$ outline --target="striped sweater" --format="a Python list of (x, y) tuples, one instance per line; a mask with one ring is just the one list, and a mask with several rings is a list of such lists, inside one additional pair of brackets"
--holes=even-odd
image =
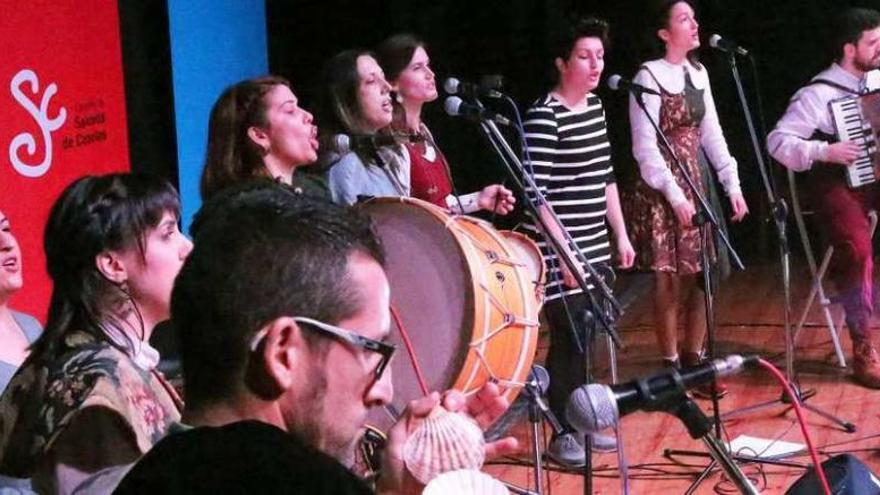
[[(524, 124), (526, 143), (529, 154), (526, 169), (532, 176), (536, 185), (559, 217), (565, 229), (575, 241), (579, 249), (591, 263), (610, 262), (611, 249), (606, 221), (606, 186), (615, 181), (611, 159), (611, 148), (608, 140), (604, 110), (600, 99), (590, 92), (587, 96), (587, 108), (583, 111), (571, 111), (550, 95), (541, 98), (528, 110)], [(539, 233), (531, 216), (522, 227), (541, 247), (547, 267), (546, 301), (560, 298), (563, 288), (566, 295), (579, 293), (580, 289), (564, 288), (556, 254)]]

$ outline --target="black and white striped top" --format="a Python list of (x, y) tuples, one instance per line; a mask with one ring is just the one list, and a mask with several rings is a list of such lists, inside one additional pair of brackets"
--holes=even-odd
[[(600, 99), (591, 93), (587, 97), (586, 111), (571, 111), (550, 95), (541, 98), (527, 111), (525, 124), (525, 136), (531, 162), (526, 164), (526, 170), (531, 173), (538, 188), (545, 197), (580, 250), (591, 263), (610, 262), (611, 248), (605, 219), (606, 211), (606, 185), (615, 181), (611, 159), (611, 148), (608, 140), (604, 110)], [(546, 301), (561, 297), (562, 279), (556, 255), (539, 233), (530, 215), (522, 229), (541, 246), (547, 266)], [(565, 289), (565, 295), (580, 293), (580, 289)]]

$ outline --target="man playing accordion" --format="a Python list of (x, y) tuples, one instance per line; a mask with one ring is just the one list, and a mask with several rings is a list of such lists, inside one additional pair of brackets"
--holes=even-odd
[(853, 345), (853, 378), (864, 387), (880, 388), (880, 361), (872, 341), (870, 319), (873, 312), (873, 265), (871, 236), (867, 212), (880, 206), (880, 190), (875, 182), (854, 188), (847, 185), (846, 170), (863, 156), (862, 146), (855, 141), (838, 138), (829, 103), (848, 97), (856, 97), (869, 91), (868, 73), (880, 67), (880, 13), (870, 9), (851, 8), (842, 12), (834, 22), (832, 45), (835, 59), (830, 67), (817, 75), (794, 95), (785, 113), (768, 137), (769, 153), (787, 168), (800, 172), (809, 171), (805, 182), (823, 234), (835, 248), (831, 276), (837, 286)]

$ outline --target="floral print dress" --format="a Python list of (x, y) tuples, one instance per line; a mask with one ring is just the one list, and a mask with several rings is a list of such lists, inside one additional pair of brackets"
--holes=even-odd
[[(636, 263), (639, 268), (674, 273), (681, 275), (701, 272), (701, 235), (697, 226), (683, 227), (679, 224), (673, 210), (662, 193), (652, 188), (640, 179), (637, 183), (633, 196), (631, 217), (628, 223), (637, 257)], [(673, 150), (703, 195), (704, 187), (699, 163), (700, 123), (705, 113), (703, 90), (695, 87), (686, 70), (684, 92), (676, 94), (667, 92), (646, 66), (642, 66), (657, 83), (661, 93), (661, 103), (659, 115), (659, 127), (669, 141)], [(692, 204), (697, 203), (684, 177), (662, 145), (660, 150), (678, 185)], [(710, 250), (714, 250), (710, 241)]]
[[(140, 368), (126, 352), (85, 332), (73, 332), (66, 337), (57, 358), (47, 364), (27, 360), (15, 375), (0, 399), (0, 474), (21, 478), (34, 477), (39, 466), (45, 465), (45, 456), (59, 437), (78, 416), (91, 408), (101, 408), (117, 418), (111, 432), (104, 429), (86, 434), (103, 435), (101, 445), (130, 445), (133, 440), (142, 455), (165, 435), (169, 425), (180, 420), (181, 399), (157, 370)], [(103, 458), (114, 458), (112, 451)]]

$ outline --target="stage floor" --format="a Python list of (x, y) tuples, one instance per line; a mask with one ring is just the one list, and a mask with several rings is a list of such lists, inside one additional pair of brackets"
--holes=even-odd
[[(852, 452), (876, 473), (880, 473), (880, 411), (876, 404), (880, 394), (854, 384), (849, 377), (849, 370), (838, 368), (830, 336), (819, 311), (814, 309), (796, 343), (796, 369), (803, 389), (815, 389), (818, 393), (807, 402), (856, 425), (857, 431), (852, 434), (818, 415), (807, 412), (806, 416), (813, 442), (821, 451), (823, 460), (836, 453)], [(750, 266), (747, 271), (733, 274), (722, 286), (716, 298), (718, 354), (741, 353), (758, 353), (784, 370), (783, 303), (781, 279), (778, 265)], [(621, 433), (629, 467), (630, 494), (683, 493), (709, 461), (698, 457), (664, 458), (664, 449), (690, 449), (705, 453), (703, 442), (690, 438), (681, 422), (668, 414), (636, 412), (622, 419)], [(629, 276), (621, 280), (621, 284), (647, 289), (630, 304), (617, 327), (626, 348), (618, 354), (621, 382), (661, 368), (652, 328), (651, 280)], [(732, 439), (742, 435), (804, 443), (794, 412), (783, 404), (723, 421), (728, 436)], [(721, 413), (778, 398), (781, 390), (771, 375), (761, 367), (726, 379), (731, 392), (719, 402)], [(516, 465), (516, 460), (527, 460), (531, 457), (528, 428), (523, 421), (512, 429), (523, 447), (523, 453), (510, 463), (487, 466), (486, 471), (510, 483), (533, 487), (532, 466)], [(802, 468), (744, 464), (744, 472), (758, 481), (758, 488), (765, 494), (782, 493), (804, 473)], [(593, 455), (593, 493), (622, 493), (616, 453)], [(569, 494), (583, 493), (583, 482), (580, 473), (566, 473), (549, 464), (549, 481), (544, 493)], [(808, 294), (809, 283), (803, 263), (796, 262), (793, 269), (793, 318), (796, 322)], [(694, 493), (736, 493), (735, 487), (716, 471)], [(598, 352), (597, 369), (600, 381), (607, 382), (607, 352)], [(850, 357), (850, 341), (845, 328), (840, 336), (848, 365)], [(538, 361), (543, 361), (548, 339), (542, 336)], [(700, 400), (699, 404), (711, 417), (711, 401)], [(809, 463), (809, 456), (805, 454), (789, 459), (794, 462)], [(839, 308), (833, 307), (837, 321), (843, 320)]]

